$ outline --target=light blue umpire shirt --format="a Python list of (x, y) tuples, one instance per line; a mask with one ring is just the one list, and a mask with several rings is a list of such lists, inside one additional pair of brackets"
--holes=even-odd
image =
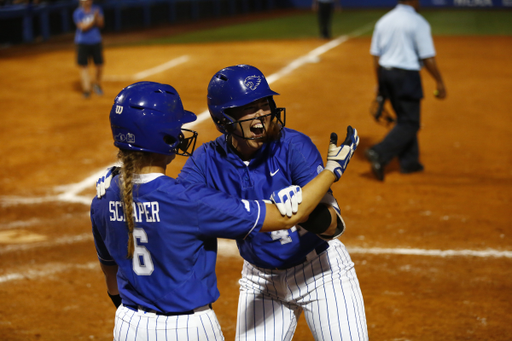
[(396, 68), (419, 71), (423, 65), (421, 60), (435, 56), (435, 51), (429, 23), (419, 14), (415, 10), (412, 6), (402, 4), (398, 4), (395, 8), (386, 14), (377, 21), (372, 37), (370, 52), (372, 56), (380, 56), (379, 65), (386, 68)]

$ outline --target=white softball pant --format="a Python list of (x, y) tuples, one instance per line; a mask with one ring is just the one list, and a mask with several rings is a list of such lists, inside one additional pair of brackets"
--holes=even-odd
[(328, 249), (318, 255), (308, 255), (308, 260), (294, 267), (284, 270), (274, 270), (258, 268), (245, 261), (242, 273), (238, 310), (236, 337), (236, 341), (276, 340), (291, 341), (300, 315), (304, 310), (306, 320), (315, 340), (320, 341), (343, 340), (368, 340), (368, 335), (363, 298), (353, 263), (344, 245), (338, 240), (332, 240)]
[(187, 315), (169, 316), (159, 315), (141, 310), (135, 311), (121, 305), (118, 309), (116, 313), (114, 332), (114, 341), (159, 341), (163, 340), (170, 341), (180, 341), (184, 340), (197, 341), (203, 340), (218, 341), (225, 340), (218, 322), (215, 312), (207, 306), (195, 310), (194, 314)]

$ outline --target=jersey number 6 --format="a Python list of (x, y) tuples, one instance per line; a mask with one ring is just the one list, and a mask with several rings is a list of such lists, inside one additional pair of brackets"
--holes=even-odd
[(140, 244), (148, 243), (147, 233), (141, 228), (135, 228), (133, 232), (134, 244), (135, 247), (133, 259), (132, 258), (133, 269), (136, 274), (140, 276), (147, 276), (151, 275), (154, 270), (154, 266), (152, 260), (151, 255), (147, 248)]

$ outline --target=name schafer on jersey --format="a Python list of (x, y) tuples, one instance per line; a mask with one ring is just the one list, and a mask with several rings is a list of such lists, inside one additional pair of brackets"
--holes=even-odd
[[(134, 218), (137, 223), (142, 221), (149, 222), (160, 222), (159, 213), (159, 203), (155, 201), (156, 202), (141, 202), (133, 203)], [(125, 219), (123, 207), (123, 203), (120, 201), (110, 201), (109, 203), (110, 221), (125, 221)]]

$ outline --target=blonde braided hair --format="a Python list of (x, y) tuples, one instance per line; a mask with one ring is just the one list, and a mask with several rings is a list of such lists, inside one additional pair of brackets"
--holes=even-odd
[(127, 259), (132, 259), (134, 252), (134, 245), (133, 232), (135, 227), (133, 194), (134, 186), (134, 175), (140, 172), (142, 161), (146, 158), (147, 153), (136, 151), (121, 150), (120, 148), (118, 155), (118, 159), (122, 162), (120, 181), (120, 192), (123, 202), (126, 224), (127, 222), (128, 236), (127, 255)]

